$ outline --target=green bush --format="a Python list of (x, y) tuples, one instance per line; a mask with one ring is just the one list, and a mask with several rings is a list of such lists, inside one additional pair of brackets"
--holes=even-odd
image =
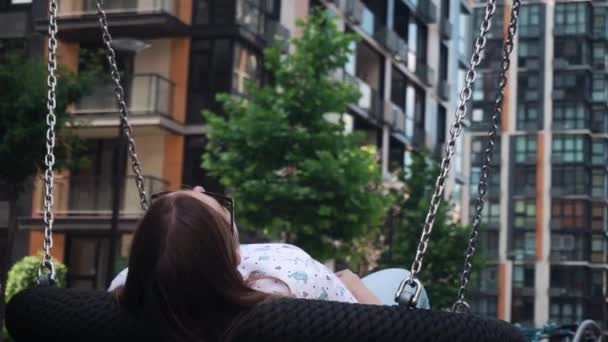
[[(38, 279), (38, 271), (41, 260), (41, 256), (26, 256), (13, 265), (8, 274), (5, 296), (6, 302), (9, 302), (14, 295), (23, 290), (36, 286)], [(56, 274), (57, 286), (63, 287), (65, 283), (67, 271), (67, 267), (56, 260), (53, 260), (56, 270)]]

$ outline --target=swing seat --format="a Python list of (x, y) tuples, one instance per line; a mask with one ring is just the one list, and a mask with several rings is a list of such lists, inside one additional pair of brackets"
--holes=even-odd
[[(236, 332), (234, 341), (243, 342), (392, 342), (429, 342), (433, 341), (458, 342), (476, 342), (525, 341), (524, 336), (514, 327), (506, 322), (474, 315), (424, 310), (411, 310), (404, 307), (364, 305), (312, 300), (285, 299), (259, 305), (254, 308), (251, 317)], [(109, 341), (113, 342), (134, 341), (155, 341), (149, 322), (139, 322), (114, 300), (110, 293), (99, 291), (57, 288), (53, 287), (37, 287), (20, 292), (7, 304), (6, 327), (16, 342), (33, 341)]]

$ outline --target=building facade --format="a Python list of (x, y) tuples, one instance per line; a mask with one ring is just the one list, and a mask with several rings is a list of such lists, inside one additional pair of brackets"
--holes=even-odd
[[(523, 1), (519, 17), (519, 33), (514, 50), (501, 123), (501, 130), (489, 181), (489, 190), (483, 221), (485, 228), (480, 244), (488, 261), (472, 296), (475, 311), (526, 325), (539, 327), (550, 321), (569, 323), (588, 318), (601, 322), (606, 329), (608, 320), (606, 298), (606, 234), (608, 223), (608, 63), (606, 56), (608, 40), (608, 1)], [(462, 197), (463, 218), (471, 220), (485, 146), (494, 101), (503, 43), (510, 18), (511, 0), (499, 3), (474, 92), (469, 131), (465, 135), (465, 177), (470, 185)], [(474, 27), (478, 27), (483, 17), (485, 2), (473, 4)]]
[[(362, 95), (359, 101), (350, 105), (346, 116), (349, 129), (366, 132), (367, 144), (378, 146), (383, 173), (388, 176), (393, 166), (406, 164), (410, 152), (424, 148), (438, 156), (445, 141), (448, 118), (454, 111), (457, 97), (455, 84), (463, 77), (469, 53), (472, 8), (465, 2), (444, 0), (438, 3), (427, 0), (351, 0), (329, 1), (285, 0), (105, 0), (105, 6), (126, 91), (139, 155), (144, 168), (146, 192), (151, 193), (165, 189), (177, 189), (183, 184), (201, 184), (212, 191), (221, 187), (199, 167), (206, 140), (202, 110), (222, 111), (214, 96), (219, 93), (243, 94), (246, 79), (262, 83), (266, 80), (262, 67), (262, 51), (278, 37), (298, 36), (297, 20), (306, 16), (318, 5), (335, 15), (341, 28), (360, 36), (350, 60), (338, 74), (340, 78), (357, 86)], [(56, 213), (54, 255), (69, 266), (68, 284), (73, 287), (104, 288), (108, 282), (112, 202), (116, 164), (118, 121), (110, 79), (100, 78), (92, 93), (71, 107), (72, 114), (79, 124), (71, 129), (85, 140), (87, 166), (57, 173), (54, 197)], [(84, 70), (102, 47), (94, 0), (58, 0), (59, 47), (58, 56), (60, 64), (76, 72)], [(37, 47), (32, 55), (45, 58), (44, 42), (48, 22), (47, 1), (3, 0), (0, 25), (7, 25), (3, 39), (37, 38), (29, 42)], [(20, 225), (18, 254), (35, 253), (42, 247), (42, 182), (36, 178), (26, 199)], [(133, 230), (141, 212), (130, 167), (122, 167), (126, 186), (120, 193), (118, 269), (126, 262)], [(455, 173), (461, 178), (462, 155), (459, 151)], [(11, 21), (17, 8), (26, 20)], [(451, 181), (451, 188), (460, 193), (461, 181)]]

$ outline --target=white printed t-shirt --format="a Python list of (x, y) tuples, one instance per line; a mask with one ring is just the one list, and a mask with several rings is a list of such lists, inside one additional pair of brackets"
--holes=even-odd
[[(241, 263), (237, 268), (251, 288), (267, 293), (284, 295), (297, 298), (327, 300), (353, 303), (357, 303), (356, 299), (333, 272), (296, 246), (278, 243), (271, 243), (267, 244), (245, 244), (240, 247)], [(128, 271), (125, 269), (117, 275), (110, 285), (110, 291), (125, 283)]]

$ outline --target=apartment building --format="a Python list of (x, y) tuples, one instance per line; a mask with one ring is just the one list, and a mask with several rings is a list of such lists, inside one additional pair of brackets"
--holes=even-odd
[[(481, 242), (483, 253), (488, 261), (472, 295), (476, 312), (531, 326), (541, 326), (550, 321), (570, 323), (589, 318), (601, 323), (606, 328), (608, 317), (606, 298), (606, 233), (608, 226), (608, 63), (606, 56), (608, 40), (608, 1), (531, 1), (523, 1), (519, 17), (519, 36), (516, 42), (501, 121), (501, 130), (489, 181), (489, 193), (483, 219), (485, 229)], [(495, 21), (490, 32), (484, 60), (474, 92), (469, 131), (465, 135), (465, 178), (471, 185), (462, 198), (463, 217), (470, 220), (473, 213), (476, 187), (480, 174), (488, 127), (494, 102), (503, 44), (510, 15), (512, 1), (499, 2)], [(473, 5), (474, 28), (478, 26), (484, 15), (484, 1)]]
[[(264, 83), (266, 79), (262, 66), (262, 51), (277, 38), (298, 35), (296, 20), (306, 16), (314, 6), (322, 6), (338, 18), (340, 27), (361, 37), (339, 77), (356, 85), (362, 94), (360, 101), (350, 105), (346, 117), (351, 129), (365, 131), (368, 144), (376, 145), (381, 153), (383, 174), (388, 174), (394, 164), (403, 166), (412, 150), (426, 148), (438, 156), (445, 140), (448, 117), (454, 112), (457, 97), (455, 84), (463, 78), (469, 52), (472, 8), (465, 2), (444, 0), (439, 3), (427, 0), (343, 0), (337, 1), (273, 0), (104, 0), (126, 92), (139, 155), (144, 167), (145, 188), (149, 193), (186, 184), (202, 184), (212, 190), (221, 187), (200, 168), (200, 159), (206, 142), (204, 121), (200, 113), (204, 109), (222, 112), (214, 96), (219, 93), (243, 94), (245, 79)], [(100, 78), (92, 93), (71, 107), (71, 112), (79, 124), (71, 129), (84, 139), (89, 162), (86, 167), (58, 172), (56, 180), (55, 256), (68, 265), (68, 285), (74, 287), (103, 288), (107, 283), (112, 207), (114, 165), (119, 125), (110, 79)], [(58, 58), (61, 64), (76, 72), (87, 67), (86, 56), (102, 48), (94, 0), (58, 0), (59, 47)], [(44, 59), (44, 39), (48, 24), (47, 1), (4, 0), (0, 13), (1, 38), (20, 39), (25, 36), (39, 37), (39, 44), (33, 54)], [(42, 244), (42, 183), (36, 178), (23, 205), (17, 254), (36, 253)], [(117, 268), (126, 261), (133, 230), (141, 212), (130, 168), (124, 167), (125, 187), (121, 193)], [(461, 181), (451, 181), (451, 189), (459, 192)], [(24, 20), (14, 20), (17, 9)], [(459, 161), (454, 174), (462, 175)], [(9, 37), (5, 32), (17, 32)]]

